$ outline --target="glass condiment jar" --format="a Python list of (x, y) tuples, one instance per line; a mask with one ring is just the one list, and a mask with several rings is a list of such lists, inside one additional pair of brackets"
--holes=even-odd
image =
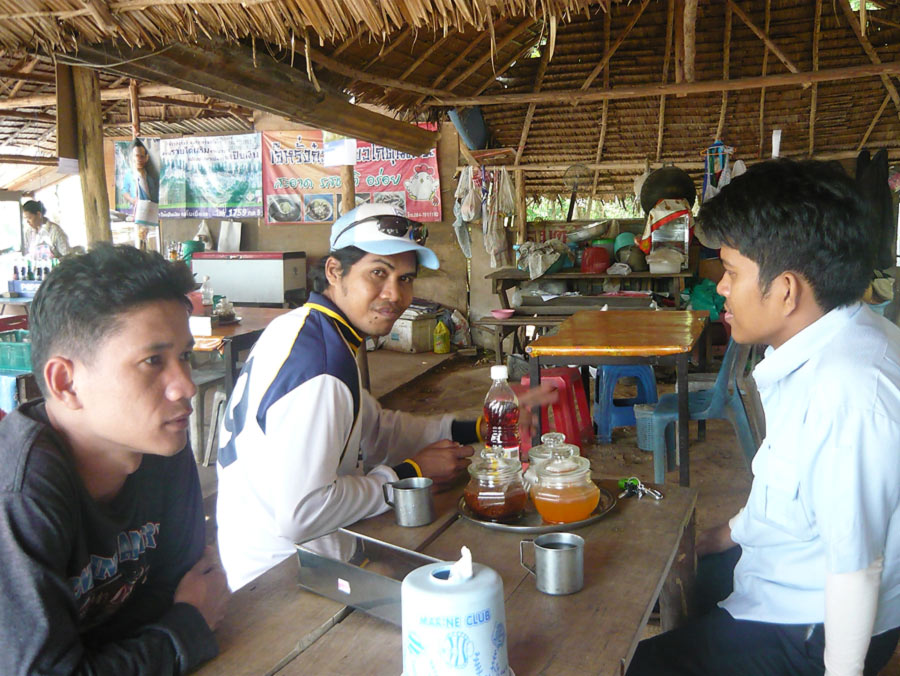
[(526, 490), (530, 494), (537, 481), (537, 469), (549, 462), (555, 452), (563, 456), (574, 455), (579, 455), (579, 450), (577, 446), (565, 443), (565, 435), (558, 432), (548, 432), (541, 436), (541, 444), (532, 447), (528, 452), (529, 467), (525, 470), (523, 478)]
[(464, 490), (464, 499), (466, 504), (473, 513), (480, 518), (492, 521), (510, 521), (519, 517), (524, 511), (527, 500), (527, 494), (522, 479), (521, 463), (514, 459), (504, 458), (488, 449), (484, 449), (480, 458), (472, 462), (468, 468), (471, 478)]
[(599, 504), (600, 490), (591, 480), (589, 459), (578, 456), (564, 456), (555, 452), (552, 460), (537, 469), (537, 482), (532, 489), (532, 501), (546, 523), (570, 523), (586, 519)]

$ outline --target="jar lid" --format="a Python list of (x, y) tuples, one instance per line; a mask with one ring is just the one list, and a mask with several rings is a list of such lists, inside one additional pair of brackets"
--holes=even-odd
[(580, 456), (563, 456), (555, 453), (551, 461), (537, 469), (539, 481), (547, 480), (551, 482), (570, 483), (581, 480), (590, 473), (590, 463), (588, 459)]
[(565, 438), (564, 434), (556, 432), (548, 432), (541, 436), (541, 444), (533, 447), (528, 451), (529, 462), (532, 463), (537, 460), (549, 460), (555, 452), (564, 456), (575, 455), (579, 455), (579, 450), (577, 446), (565, 443)]
[(501, 457), (486, 449), (482, 452), (480, 457), (472, 461), (468, 467), (468, 471), (472, 477), (480, 479), (507, 480), (517, 476), (521, 471), (521, 463), (517, 460), (510, 458)]

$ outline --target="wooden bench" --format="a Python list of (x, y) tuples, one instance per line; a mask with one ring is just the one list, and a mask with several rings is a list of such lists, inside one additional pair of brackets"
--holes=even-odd
[(543, 328), (558, 326), (562, 321), (566, 319), (568, 315), (548, 315), (532, 317), (533, 316), (515, 316), (505, 319), (497, 319), (490, 316), (484, 317), (471, 323), (473, 327), (491, 331), (494, 335), (495, 349), (497, 364), (504, 364), (503, 349), (503, 341), (510, 333), (514, 334), (514, 342), (513, 349), (524, 353), (524, 346), (518, 335), (518, 329), (528, 326)]

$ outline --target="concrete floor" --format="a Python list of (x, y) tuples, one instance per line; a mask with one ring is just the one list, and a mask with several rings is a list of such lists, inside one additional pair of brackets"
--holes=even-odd
[[(381, 350), (368, 354), (373, 391), (385, 407), (424, 415), (451, 412), (474, 420), (480, 413), (484, 396), (490, 384), (489, 370), (493, 360), (429, 354), (408, 355)], [(691, 485), (698, 488), (697, 531), (720, 524), (733, 516), (743, 505), (749, 492), (751, 477), (748, 464), (738, 445), (735, 434), (727, 421), (708, 421), (705, 441), (698, 441), (696, 424), (691, 424), (690, 451)], [(637, 449), (635, 428), (621, 428), (614, 430), (611, 444), (593, 444), (582, 449), (582, 454), (590, 459), (595, 476), (612, 477), (637, 476), (648, 482), (653, 480), (653, 454)], [(214, 514), (215, 484), (215, 469), (200, 467), (209, 514)], [(881, 676), (900, 676), (900, 649), (890, 664)], [(660, 392), (673, 391), (674, 376), (659, 372)], [(678, 469), (666, 475), (666, 482), (678, 483)], [(647, 632), (654, 633), (652, 625)]]

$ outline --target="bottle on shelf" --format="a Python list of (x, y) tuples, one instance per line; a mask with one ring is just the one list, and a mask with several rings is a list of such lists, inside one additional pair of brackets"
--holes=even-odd
[(485, 398), (483, 412), (487, 427), (486, 445), (498, 450), (501, 457), (519, 460), (520, 442), (518, 427), (519, 419), (519, 402), (508, 382), (508, 371), (506, 366), (500, 365), (491, 366), (492, 384)]
[(18, 266), (14, 266), (13, 268), (13, 272), (12, 279), (15, 280), (19, 280), (19, 270)]
[(36, 275), (35, 277), (37, 281), (43, 281), (43, 271), (41, 267), (37, 267), (36, 270)]
[(26, 279), (31, 281), (35, 280), (34, 272), (30, 258), (27, 262), (27, 274)]
[(209, 276), (205, 274), (200, 288), (201, 302), (203, 306), (213, 306), (213, 290), (211, 285)]

